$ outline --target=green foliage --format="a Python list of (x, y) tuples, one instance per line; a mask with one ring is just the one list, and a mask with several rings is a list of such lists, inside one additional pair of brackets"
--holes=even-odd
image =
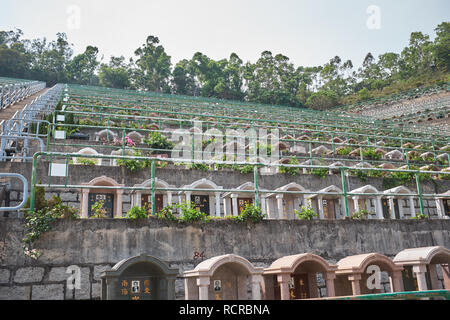
[(428, 219), (428, 216), (424, 214), (420, 213), (416, 213), (416, 216), (415, 217), (411, 217), (411, 219), (419, 220)]
[(174, 221), (178, 220), (174, 213), (176, 206), (171, 205), (165, 207), (160, 211), (156, 213), (156, 217), (159, 219), (169, 220), (170, 221)]
[(338, 103), (338, 97), (334, 91), (328, 90), (323, 90), (325, 91), (321, 91), (314, 93), (307, 99), (306, 104), (309, 108), (317, 110), (323, 110), (336, 106)]
[[(31, 246), (35, 241), (39, 239), (42, 234), (52, 229), (52, 224), (55, 220), (60, 218), (65, 219), (74, 219), (78, 218), (76, 209), (68, 206), (64, 205), (59, 197), (53, 196), (49, 201), (45, 200), (45, 191), (42, 197), (42, 191), (36, 194), (36, 210), (32, 213), (28, 212), (24, 215), (26, 222), (25, 227), (27, 231), (23, 239), (25, 243)], [(29, 247), (24, 248), (24, 253), (26, 251), (30, 252)]]
[[(289, 174), (293, 176), (299, 175), (300, 173), (300, 168), (292, 167), (288, 167), (281, 166), (279, 169), (280, 173), (284, 173)], [(289, 161), (289, 164), (293, 165), (297, 165), (299, 164), (298, 160), (294, 157), (291, 157)]]
[(86, 158), (77, 158), (77, 164), (86, 165), (94, 166), (96, 165), (96, 161), (92, 159)]
[(201, 221), (205, 222), (209, 221), (208, 217), (207, 215), (196, 208), (195, 209), (195, 204), (191, 202), (188, 203), (184, 202), (180, 203), (182, 204), (177, 204), (176, 206), (181, 212), (181, 217), (180, 219), (185, 222), (194, 222)]
[(381, 159), (382, 155), (383, 154), (377, 153), (376, 153), (374, 148), (365, 148), (367, 149), (362, 149), (362, 152), (363, 158), (373, 160), (377, 160)]
[(143, 45), (135, 50), (135, 59), (126, 64), (124, 57), (112, 57), (108, 64), (100, 64), (98, 57), (99, 51), (97, 47), (88, 45), (83, 53), (73, 56), (72, 48), (65, 33), (57, 33), (56, 41), (49, 42), (45, 39), (22, 39), (23, 31), (0, 31), (0, 72), (2, 76), (46, 81), (49, 86), (59, 83), (74, 83), (105, 86), (115, 88), (127, 88), (151, 91), (254, 102), (275, 105), (285, 105), (295, 107), (307, 106), (313, 109), (326, 109), (341, 103), (369, 102), (369, 98), (376, 98), (428, 85), (447, 84), (450, 68), (450, 22), (443, 22), (435, 28), (436, 35), (432, 41), (430, 36), (421, 32), (411, 32), (408, 45), (399, 53), (389, 52), (380, 54), (377, 59), (369, 52), (359, 68), (354, 68), (352, 61), (344, 61), (338, 56), (334, 56), (324, 65), (313, 67), (295, 66), (289, 58), (282, 54), (274, 54), (267, 50), (263, 51), (257, 61), (244, 63), (235, 52), (227, 58), (215, 60), (200, 52), (196, 52), (191, 59), (182, 59), (173, 67), (170, 58), (157, 36), (149, 35)]
[(318, 216), (318, 215), (310, 206), (306, 207), (307, 206), (302, 206), (300, 210), (301, 211), (299, 211), (295, 209), (294, 212), (299, 219), (302, 220), (312, 220), (313, 218)]
[(191, 169), (205, 171), (210, 171), (210, 169), (209, 165), (201, 163), (188, 163), (186, 166), (187, 169)]
[(232, 165), (232, 169), (236, 171), (238, 171), (243, 174), (248, 174), (253, 172), (254, 168), (254, 166), (252, 165)]
[(91, 218), (97, 219), (102, 218), (106, 218), (106, 215), (107, 211), (104, 207), (104, 200), (99, 200), (92, 205), (91, 210), (92, 214)]
[(147, 219), (148, 217), (146, 210), (144, 207), (133, 206), (126, 214), (125, 218), (128, 219), (134, 220), (135, 219)]
[(329, 169), (323, 168), (315, 168), (311, 170), (312, 174), (319, 177), (323, 179), (324, 178), (328, 175)]
[(348, 146), (346, 147), (344, 147), (338, 150), (337, 149), (337, 154), (343, 156), (350, 154), (352, 152), (352, 148)]
[(364, 209), (357, 210), (359, 211), (354, 212), (351, 218), (355, 220), (361, 220), (366, 219), (366, 218), (369, 214), (369, 212), (368, 211)]
[(246, 203), (243, 210), (242, 209), (241, 214), (236, 217), (235, 218), (236, 221), (241, 222), (245, 222), (250, 221), (254, 223), (256, 223), (262, 221), (265, 217), (265, 216), (262, 212), (260, 207), (257, 207), (252, 204), (248, 203)]
[(153, 149), (161, 149), (161, 151), (152, 151), (154, 152), (152, 153), (159, 154), (168, 151), (162, 151), (163, 150), (172, 150), (174, 147), (174, 143), (170, 142), (167, 137), (163, 136), (160, 132), (154, 131), (149, 133), (148, 137), (143, 139), (143, 142)]
[[(136, 171), (141, 170), (147, 167), (150, 167), (151, 165), (152, 160), (146, 160), (126, 159), (117, 159), (116, 161), (118, 166), (124, 166), (128, 169), (133, 172)], [(133, 149), (133, 155), (137, 157), (142, 157), (143, 155), (140, 151), (134, 148)]]

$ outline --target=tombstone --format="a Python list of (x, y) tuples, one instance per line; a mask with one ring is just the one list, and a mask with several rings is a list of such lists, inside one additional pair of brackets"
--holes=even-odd
[(167, 263), (149, 255), (141, 254), (141, 255), (119, 261), (110, 271), (104, 271), (101, 275), (101, 286), (102, 290), (101, 295), (102, 300), (175, 300), (175, 281), (178, 274), (178, 269), (170, 268)]
[[(150, 194), (143, 194), (142, 193), (141, 198), (140, 206), (146, 208), (148, 214), (152, 214), (152, 195)], [(155, 212), (160, 212), (164, 207), (163, 194), (155, 194)]]
[(194, 204), (194, 208), (195, 208), (199, 211), (208, 215), (210, 214), (210, 209), (209, 196), (207, 195), (191, 195), (191, 202), (195, 203)]
[(92, 211), (92, 207), (96, 202), (100, 201), (104, 201), (104, 205), (103, 206), (106, 211), (105, 215), (109, 218), (113, 218), (114, 214), (114, 194), (102, 193), (89, 193), (88, 208), (88, 217), (90, 217), (94, 214)]
[(133, 131), (127, 134), (127, 136), (135, 143), (142, 143), (144, 137), (139, 133), (135, 131)]

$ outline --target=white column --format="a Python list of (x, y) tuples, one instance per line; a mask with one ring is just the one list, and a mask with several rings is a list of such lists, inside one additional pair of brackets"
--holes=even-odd
[(116, 206), (113, 214), (114, 218), (118, 218), (122, 217), (122, 204), (123, 190), (118, 189), (116, 192)]
[(436, 197), (435, 199), (437, 211), (438, 217), (441, 219), (445, 219), (446, 217), (444, 210), (443, 200), (442, 198), (438, 198)]
[(351, 198), (353, 198), (354, 206), (354, 208), (355, 212), (359, 211), (360, 207), (359, 209), (359, 196), (355, 196)]
[(402, 199), (400, 198), (396, 200), (398, 201), (399, 213), (400, 219), (403, 219), (404, 217), (404, 209), (402, 201)]
[(345, 212), (344, 197), (339, 197), (338, 201), (340, 210), (340, 218), (343, 219), (345, 218)]
[(88, 214), (89, 208), (88, 209), (89, 193), (89, 189), (82, 189), (81, 206), (81, 218), (88, 218)]
[(431, 286), (430, 290), (436, 290), (441, 289), (440, 286), (437, 275), (436, 264), (430, 264), (428, 265), (430, 274)]
[(383, 214), (381, 198), (381, 196), (377, 196), (376, 199), (375, 206), (377, 214), (377, 218), (381, 220), (383, 220), (384, 219)]
[(227, 205), (228, 198), (224, 197), (223, 200), (224, 216), (230, 215), (228, 204)]
[(185, 194), (185, 199), (186, 203), (190, 203), (191, 201), (191, 193), (190, 191), (186, 191)]
[(220, 207), (220, 197), (221, 193), (219, 192), (215, 192), (215, 213), (216, 217), (220, 217), (221, 216)]
[(284, 219), (283, 200), (283, 194), (278, 194), (277, 196), (276, 194), (277, 203), (278, 215), (278, 219)]
[(419, 291), (426, 291), (427, 289), (426, 276), (425, 278), (426, 269), (426, 265), (422, 264), (420, 265), (414, 265), (413, 267), (413, 271), (416, 275), (416, 276), (418, 283)]
[(197, 279), (197, 285), (199, 288), (199, 300), (208, 300), (209, 298), (208, 290), (210, 282), (210, 278), (208, 277), (200, 277), (198, 278)]
[(237, 216), (239, 215), (238, 206), (237, 197), (239, 196), (236, 194), (231, 194), (232, 203), (233, 211), (233, 216)]
[(391, 197), (388, 197), (389, 207), (391, 219), (395, 219), (395, 208), (393, 200), (393, 199), (392, 195)]
[(266, 213), (266, 197), (263, 195), (260, 196), (261, 206), (261, 211), (264, 216)]
[(415, 217), (416, 215), (414, 204), (414, 197), (412, 196), (410, 196), (409, 199), (410, 213), (411, 217)]
[(263, 279), (262, 275), (254, 275), (251, 277), (252, 293), (252, 300), (261, 300), (261, 284), (263, 280)]
[(318, 209), (319, 219), (322, 220), (324, 219), (323, 201), (323, 196), (319, 195), (317, 198), (318, 204)]

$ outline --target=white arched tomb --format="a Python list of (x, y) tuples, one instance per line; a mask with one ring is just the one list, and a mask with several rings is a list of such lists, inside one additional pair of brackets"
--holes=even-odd
[[(400, 219), (403, 219), (405, 215), (408, 215), (411, 217), (415, 217), (416, 215), (415, 211), (414, 196), (407, 196), (407, 194), (414, 194), (411, 190), (403, 186), (397, 186), (399, 187), (392, 188), (383, 192), (383, 193), (387, 194), (386, 198), (387, 197), (389, 205), (389, 210), (391, 219), (396, 219), (395, 212), (395, 206), (394, 201), (397, 200), (398, 206), (399, 215)], [(401, 200), (406, 200), (406, 198), (409, 202), (409, 213), (405, 214), (405, 207)], [(396, 194), (394, 195), (387, 195), (389, 194)]]
[[(278, 193), (271, 193), (267, 194), (266, 198), (267, 208), (267, 214), (269, 219), (287, 219), (289, 220), (296, 219), (296, 216), (294, 210), (300, 210), (301, 206), (306, 204), (306, 195), (304, 194), (285, 193), (285, 194), (276, 192)], [(293, 182), (281, 187), (275, 189), (275, 191), (290, 192), (305, 192), (309, 191), (302, 186), (298, 184)]]
[(98, 188), (81, 188), (81, 218), (88, 218), (89, 206), (89, 197), (90, 193), (103, 194), (114, 194), (113, 209), (113, 217), (122, 217), (122, 205), (123, 189), (118, 189), (100, 188), (103, 186), (123, 187), (123, 184), (119, 184), (113, 179), (105, 176), (101, 176), (91, 180), (90, 182), (86, 183), (82, 183), (81, 185), (97, 187)]
[[(311, 206), (314, 211), (318, 213), (320, 219), (340, 219), (344, 218), (345, 211), (344, 204), (344, 196), (340, 195), (330, 194), (331, 195), (323, 194), (312, 194), (307, 197), (308, 206)], [(323, 193), (342, 193), (342, 191), (338, 186), (332, 185), (325, 188), (318, 191), (318, 192)]]
[[(134, 206), (143, 207), (145, 203), (150, 203), (151, 207), (151, 194), (152, 194), (151, 190), (135, 190), (132, 192), (131, 205)], [(155, 190), (155, 197), (162, 196), (162, 206), (164, 207), (172, 205), (172, 191), (161, 191)], [(163, 180), (155, 178), (155, 188), (175, 188), (175, 186), (169, 184)], [(148, 179), (141, 184), (135, 184), (134, 187), (139, 188), (152, 188), (152, 180)]]
[[(76, 154), (85, 155), (102, 155), (95, 150), (91, 148), (87, 147), (88, 148), (84, 148), (78, 151)], [(86, 159), (93, 160), (96, 164), (97, 165), (101, 165), (102, 163), (102, 159), (100, 158), (88, 158)], [(74, 157), (72, 158), (73, 164), (80, 164), (80, 158), (83, 158), (81, 157)]]
[[(374, 187), (370, 185), (367, 185), (353, 190), (348, 193), (351, 198), (352, 203), (353, 201), (353, 206), (349, 205), (349, 211), (350, 217), (355, 212), (359, 211), (361, 209), (365, 209), (370, 213), (367, 218), (369, 219), (373, 219), (372, 215), (375, 214), (376, 219), (384, 219), (382, 212), (382, 204), (381, 200), (382, 196), (369, 195), (373, 193), (379, 193), (379, 191)], [(352, 196), (352, 194), (364, 194), (367, 193), (368, 195), (356, 195)], [(374, 210), (371, 209), (374, 208)]]
[[(213, 181), (203, 178), (192, 183), (188, 185), (185, 185), (181, 188), (192, 189), (211, 189), (211, 191), (200, 191), (202, 190), (197, 191), (193, 190), (185, 191), (181, 191), (177, 194), (179, 194), (179, 198), (180, 204), (183, 200), (187, 202), (191, 202), (191, 196), (209, 196), (209, 214), (213, 216), (220, 216), (220, 204), (221, 192), (220, 190), (224, 187), (216, 185)], [(184, 195), (184, 200), (183, 198), (181, 195)]]

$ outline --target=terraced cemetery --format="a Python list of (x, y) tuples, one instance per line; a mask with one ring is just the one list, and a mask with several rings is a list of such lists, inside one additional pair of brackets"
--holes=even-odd
[(74, 193), (83, 192), (66, 203), (79, 208), (81, 217), (91, 216), (94, 201), (90, 194), (109, 201), (108, 216), (122, 217), (134, 206), (142, 206), (154, 214), (173, 204), (193, 201), (200, 211), (215, 217), (238, 216), (248, 203), (261, 208), (267, 219), (297, 219), (300, 211), (309, 206), (317, 213), (316, 219), (342, 219), (346, 217), (361, 217), (369, 219), (392, 219), (429, 217), (442, 218), (449, 215), (449, 160), (450, 146), (447, 131), (425, 127), (408, 125), (411, 121), (418, 122), (429, 109), (439, 113), (440, 118), (448, 119), (448, 85), (425, 90), (408, 98), (407, 103), (414, 108), (401, 107), (404, 100), (385, 101), (386, 108), (377, 101), (356, 111), (354, 106), (344, 107), (329, 112), (222, 100), (75, 85), (57, 85), (37, 101), (29, 106), (29, 111), (20, 113), (2, 123), (2, 158), (15, 164), (32, 161), (31, 208), (35, 205), (36, 187), (45, 187), (47, 192)]

